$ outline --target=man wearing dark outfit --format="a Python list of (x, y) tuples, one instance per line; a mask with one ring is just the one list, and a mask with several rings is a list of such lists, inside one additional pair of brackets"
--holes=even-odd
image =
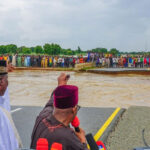
[(69, 126), (70, 124), (74, 119), (77, 113), (78, 109), (78, 89), (76, 86), (70, 85), (66, 85), (68, 80), (66, 74), (65, 75), (64, 73), (59, 76), (58, 81), (58, 86), (53, 92), (49, 101), (44, 108), (37, 118), (35, 124), (32, 134), (31, 148), (35, 149), (36, 147), (36, 143), (39, 138), (45, 138), (48, 140), (49, 146), (49, 150), (51, 146), (54, 142), (56, 142), (62, 144), (63, 148), (63, 150), (88, 150), (87, 147), (85, 135), (84, 131), (80, 127), (80, 132), (76, 132)]

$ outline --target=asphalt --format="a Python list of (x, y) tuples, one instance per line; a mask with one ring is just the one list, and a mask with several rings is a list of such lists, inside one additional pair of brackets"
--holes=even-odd
[[(15, 123), (17, 129), (22, 140), (22, 141), (24, 148), (29, 148), (31, 139), (31, 135), (32, 131), (35, 121), (36, 117), (42, 109), (42, 107), (38, 107), (20, 106), (12, 106), (12, 110), (16, 110), (17, 111), (12, 112), (12, 116)], [(86, 134), (88, 133), (92, 133), (94, 136), (108, 118), (113, 112), (116, 109), (114, 108), (98, 108), (84, 107), (80, 109), (78, 113), (78, 116), (80, 120), (80, 127), (81, 127), (85, 130)], [(20, 109), (17, 108), (22, 108)]]
[(107, 72), (116, 71), (114, 72), (121, 71), (149, 71), (149, 68), (100, 68), (98, 69), (89, 69), (91, 70), (104, 71), (109, 71)]
[(107, 150), (133, 150), (134, 148), (141, 147), (145, 147), (149, 145), (150, 145), (150, 107), (137, 107), (133, 106), (135, 107), (130, 107), (128, 110), (123, 113), (114, 129), (109, 135), (105, 144), (106, 144)]

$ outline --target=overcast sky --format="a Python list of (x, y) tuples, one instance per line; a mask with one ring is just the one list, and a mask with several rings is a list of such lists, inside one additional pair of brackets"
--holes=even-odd
[(5, 44), (16, 44), (19, 46), (27, 45), (26, 46), (44, 45), (46, 43), (57, 43), (61, 45), (61, 47), (66, 48), (77, 49), (78, 46), (80, 46), (82, 50), (86, 50), (98, 47), (112, 48), (116, 48), (122, 51), (131, 51), (150, 50), (150, 0), (0, 0), (0, 45)]

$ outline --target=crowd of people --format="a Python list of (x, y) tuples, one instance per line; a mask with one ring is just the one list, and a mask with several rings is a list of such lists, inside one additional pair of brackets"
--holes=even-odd
[(143, 56), (141, 55), (137, 56), (123, 55), (117, 56), (110, 54), (103, 55), (98, 53), (90, 53), (86, 55), (88, 56), (81, 56), (83, 55), (77, 56), (56, 56), (38, 55), (2, 55), (0, 56), (0, 60), (4, 60), (8, 62), (12, 63), (13, 66), (18, 67), (41, 67), (45, 68), (50, 67), (58, 67), (67, 68), (71, 67), (74, 68), (76, 64), (85, 63), (91, 62), (95, 64), (96, 67), (116, 68), (120, 68), (127, 67), (137, 68), (150, 67), (150, 56)]
[(74, 68), (76, 63), (83, 63), (87, 61), (87, 58), (82, 56), (78, 57), (70, 56), (71, 57), (67, 57), (61, 56), (63, 57), (57, 56), (50, 56), (44, 55), (42, 56), (38, 55), (40, 56), (34, 55), (12, 55), (14, 56), (10, 55), (2, 55), (1, 57), (0, 55), (0, 60), (5, 60), (11, 63), (12, 63), (13, 66), (18, 67), (64, 67), (69, 68), (67, 67), (72, 67)]
[(122, 67), (123, 69), (123, 67), (127, 68), (128, 67), (137, 68), (150, 67), (150, 56), (144, 56), (146, 57), (142, 56), (123, 56), (115, 57), (117, 56), (103, 57), (99, 57), (97, 56), (95, 61), (96, 65), (96, 67), (103, 67), (114, 68), (118, 68)]

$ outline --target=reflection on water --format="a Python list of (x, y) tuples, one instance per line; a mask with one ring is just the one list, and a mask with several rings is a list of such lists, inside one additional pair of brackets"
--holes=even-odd
[[(150, 106), (150, 77), (148, 76), (131, 75), (127, 76), (128, 75), (122, 76), (112, 76), (95, 74), (87, 73), (82, 73), (68, 72), (71, 76), (69, 84), (73, 84), (79, 86), (79, 103), (81, 106), (96, 107), (128, 107), (132, 105), (145, 106)], [(9, 74), (9, 89), (11, 101), (11, 105), (25, 105), (44, 106), (49, 99), (50, 95), (53, 90), (57, 85), (57, 78), (61, 72), (57, 71), (16, 71)]]

